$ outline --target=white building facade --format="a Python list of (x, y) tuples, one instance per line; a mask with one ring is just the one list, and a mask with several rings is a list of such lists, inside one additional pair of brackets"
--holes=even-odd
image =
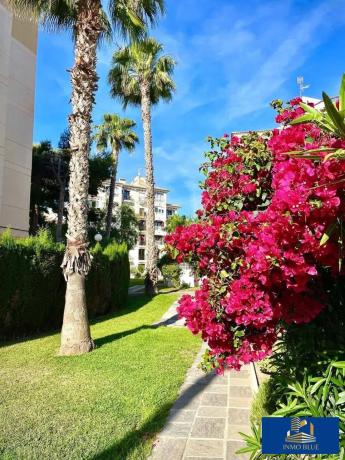
[(0, 0), (0, 233), (9, 226), (15, 235), (22, 236), (27, 235), (29, 227), (29, 211), (32, 161), (32, 142), (34, 107), (35, 77), (37, 38), (37, 25), (31, 22), (23, 21), (13, 16), (5, 0)]
[[(146, 217), (147, 213), (146, 194), (146, 179), (137, 175), (131, 183), (127, 183), (125, 179), (121, 179), (116, 183), (114, 201), (114, 213), (116, 212), (116, 208), (122, 205), (127, 205), (132, 207), (139, 222), (139, 233), (137, 243), (134, 248), (129, 251), (129, 256), (131, 267), (146, 266)], [(176, 213), (181, 206), (174, 204), (169, 204), (167, 200), (168, 189), (161, 187), (155, 187), (155, 240), (158, 248), (161, 252), (164, 247), (164, 238), (167, 234), (166, 229), (166, 223), (168, 218)], [(109, 191), (109, 184), (105, 183), (103, 187), (99, 190), (97, 197), (92, 197), (90, 201), (93, 206), (99, 209), (106, 209), (108, 201)]]

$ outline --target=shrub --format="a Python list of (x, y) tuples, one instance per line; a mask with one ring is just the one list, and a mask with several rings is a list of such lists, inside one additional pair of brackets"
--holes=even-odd
[[(64, 245), (54, 243), (48, 231), (39, 232), (38, 236), (19, 239), (14, 239), (8, 230), (0, 236), (0, 278), (1, 282), (0, 297), (0, 339), (8, 339), (61, 328), (65, 298), (65, 283), (60, 268), (64, 249)], [(94, 257), (92, 269), (86, 281), (86, 293), (90, 319), (120, 308), (126, 305), (127, 301), (129, 278), (129, 265), (127, 249), (125, 245), (111, 244), (104, 249), (98, 244), (91, 250)]]
[[(204, 340), (208, 343), (215, 366), (220, 372), (225, 367), (239, 368), (250, 361), (257, 361), (270, 354), (274, 343), (287, 326), (309, 324), (323, 311), (329, 301), (327, 287), (324, 283), (323, 274), (325, 267), (335, 279), (345, 272), (345, 266), (342, 262), (344, 236), (343, 227), (345, 184), (344, 180), (345, 162), (332, 159), (321, 161), (313, 155), (315, 149), (345, 147), (345, 141), (325, 134), (317, 127), (308, 123), (273, 130), (270, 139), (225, 137), (215, 143), (218, 148), (207, 154), (209, 162), (202, 168), (206, 175), (202, 200), (203, 209), (198, 212), (200, 219), (198, 223), (178, 229), (165, 239), (177, 261), (195, 264), (198, 276), (204, 280), (194, 297), (184, 296), (180, 299), (179, 313), (193, 333), (201, 333)], [(305, 112), (299, 105), (301, 99), (294, 99), (284, 113), (278, 115), (278, 120), (291, 120)], [(307, 157), (301, 158), (285, 153), (292, 150), (304, 152)]]
[(172, 286), (176, 288), (180, 286), (180, 279), (181, 269), (178, 264), (174, 263), (171, 264), (163, 265), (161, 269), (165, 284), (169, 286)]
[[(296, 416), (313, 417), (339, 417), (339, 429), (340, 451), (339, 455), (330, 456), (328, 455), (317, 455), (313, 458), (322, 459), (339, 459), (343, 460), (345, 457), (345, 361), (339, 362), (331, 362), (324, 372), (315, 377), (309, 375), (302, 380), (289, 384), (283, 400), (280, 404), (278, 409), (272, 414), (275, 416), (292, 417)], [(252, 425), (252, 434), (243, 436), (246, 446), (237, 453), (251, 453), (251, 458), (260, 459), (266, 459), (267, 456), (261, 454), (261, 422), (254, 421)], [(300, 455), (275, 455), (274, 458), (279, 459), (287, 459), (292, 460), (300, 458)]]
[(137, 268), (137, 269), (135, 277), (138, 278), (144, 278), (145, 269), (145, 265), (143, 264), (139, 264)]

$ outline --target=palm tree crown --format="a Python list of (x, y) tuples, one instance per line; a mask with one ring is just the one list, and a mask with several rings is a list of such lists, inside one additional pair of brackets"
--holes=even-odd
[(95, 137), (97, 150), (104, 151), (110, 146), (111, 150), (115, 149), (119, 151), (123, 149), (130, 151), (134, 150), (135, 146), (138, 141), (138, 137), (132, 129), (136, 124), (134, 121), (126, 118), (122, 118), (116, 114), (104, 114), (103, 121), (101, 125), (96, 126), (96, 132)]
[[(145, 24), (155, 25), (159, 15), (164, 13), (164, 0), (109, 0), (109, 3), (102, 0), (93, 0), (99, 5), (100, 21), (102, 25), (102, 29), (101, 38), (106, 35), (109, 39), (113, 33), (118, 34), (124, 38), (137, 39), (145, 35)], [(65, 29), (74, 31), (78, 17), (78, 11), (83, 9), (83, 3), (88, 3), (82, 0), (8, 0), (9, 5), (11, 6), (17, 16), (36, 20), (49, 29)]]
[(112, 67), (109, 73), (108, 79), (111, 86), (111, 93), (113, 97), (120, 99), (125, 108), (129, 104), (140, 105), (141, 101), (141, 85), (146, 82), (149, 86), (151, 104), (157, 104), (161, 98), (166, 101), (170, 101), (175, 90), (175, 85), (172, 79), (172, 75), (175, 65), (175, 61), (169, 55), (161, 55), (164, 47), (153, 38), (147, 38), (141, 41), (133, 43), (115, 52), (113, 56)]

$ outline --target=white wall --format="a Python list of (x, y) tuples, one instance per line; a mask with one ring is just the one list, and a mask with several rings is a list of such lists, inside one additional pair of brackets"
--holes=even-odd
[(13, 228), (13, 232), (18, 235), (25, 235), (29, 228), (29, 211), (32, 155), (32, 141), (34, 100), (37, 28), (34, 24), (24, 23), (15, 19), (6, 7), (3, 0), (0, 0), (0, 231), (8, 227)]

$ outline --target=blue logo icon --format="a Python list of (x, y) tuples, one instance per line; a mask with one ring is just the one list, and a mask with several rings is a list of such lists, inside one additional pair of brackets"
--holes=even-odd
[(305, 417), (294, 417), (290, 418), (276, 417), (262, 417), (262, 453), (265, 454), (307, 454), (311, 455), (320, 454), (335, 454), (339, 453), (339, 419), (335, 417), (321, 417), (317, 418)]

